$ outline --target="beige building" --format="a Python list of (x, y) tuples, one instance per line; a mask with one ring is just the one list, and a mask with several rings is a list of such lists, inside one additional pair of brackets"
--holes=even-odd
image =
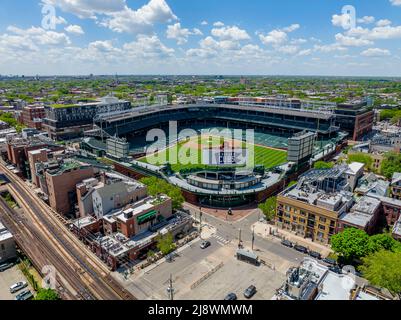
[(39, 178), (36, 174), (36, 164), (39, 163), (48, 161), (48, 153), (51, 151), (47, 149), (40, 149), (36, 150), (30, 151), (28, 153), (28, 158), (30, 169), (30, 174), (32, 183), (37, 187), (40, 187), (40, 182)]
[(121, 208), (130, 203), (133, 203), (143, 199), (147, 196), (147, 187), (144, 185), (132, 179), (112, 173), (103, 173), (100, 179), (93, 178), (85, 180), (77, 185), (77, 193), (78, 205), (81, 217), (93, 215), (100, 219), (104, 216), (117, 209)]
[[(298, 184), (289, 188), (280, 194), (277, 199), (277, 209), (275, 222), (278, 227), (292, 232), (297, 235), (318, 242), (325, 244), (329, 243), (331, 236), (337, 233), (339, 218), (343, 213), (348, 212), (354, 203), (350, 183), (347, 179), (349, 176), (350, 170), (348, 166), (338, 166), (333, 169), (327, 170), (312, 170), (300, 178)], [(351, 183), (354, 182), (352, 177)]]

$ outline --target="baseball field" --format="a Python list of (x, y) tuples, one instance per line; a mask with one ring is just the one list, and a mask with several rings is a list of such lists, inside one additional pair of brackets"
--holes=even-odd
[[(184, 169), (201, 168), (206, 168), (209, 166), (203, 165), (203, 150), (206, 148), (218, 148), (225, 143), (230, 147), (238, 149), (248, 149), (248, 154), (252, 154), (250, 150), (254, 149), (254, 166), (259, 165), (264, 165), (266, 169), (272, 168), (285, 163), (287, 160), (287, 152), (283, 150), (271, 148), (265, 146), (249, 144), (245, 142), (237, 140), (232, 140), (226, 141), (220, 137), (201, 136), (190, 138), (184, 141), (179, 142), (174, 145), (162, 150), (152, 150), (155, 151), (142, 158), (138, 161), (158, 166), (164, 165), (166, 162), (170, 163), (173, 171), (178, 172)], [(184, 163), (183, 158), (190, 159), (189, 163)]]

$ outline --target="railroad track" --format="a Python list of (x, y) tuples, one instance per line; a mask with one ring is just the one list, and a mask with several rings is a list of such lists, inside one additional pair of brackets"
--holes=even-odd
[[(75, 272), (71, 269), (70, 265), (66, 264), (63, 258), (57, 254), (54, 250), (38, 231), (27, 223), (15, 210), (10, 209), (5, 201), (0, 197), (0, 216), (3, 222), (13, 234), (19, 247), (21, 248), (30, 259), (37, 270), (41, 273), (42, 268), (47, 265), (53, 265), (57, 271), (57, 281), (60, 287), (66, 289), (61, 292), (65, 297), (65, 290), (69, 290), (65, 288), (64, 281), (67, 281), (73, 288), (75, 292), (66, 293), (71, 299), (88, 300), (93, 300), (94, 298), (77, 277)], [(19, 222), (14, 222), (16, 217)]]
[(109, 271), (102, 262), (77, 239), (66, 227), (67, 223), (64, 218), (56, 214), (45, 204), (17, 177), (0, 163), (0, 165), (9, 179), (12, 183), (9, 187), (11, 193), (23, 206), (30, 215), (31, 218), (46, 237), (62, 253), (66, 261), (69, 261), (76, 266), (78, 271), (93, 295), (100, 299), (115, 300), (119, 299), (130, 300), (135, 300), (134, 296), (120, 286), (111, 276)]

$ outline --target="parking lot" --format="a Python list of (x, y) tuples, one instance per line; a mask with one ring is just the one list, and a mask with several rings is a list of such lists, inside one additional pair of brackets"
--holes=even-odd
[(190, 247), (181, 252), (173, 262), (165, 262), (145, 273), (132, 276), (125, 284), (126, 288), (140, 299), (164, 300), (169, 298), (167, 292), (170, 274), (172, 275), (174, 291), (174, 299), (179, 300), (223, 300), (228, 293), (235, 292), (239, 299), (244, 299), (243, 291), (251, 285), (255, 285), (258, 291), (252, 299), (264, 300), (272, 298), (285, 279), (285, 274), (279, 270), (273, 270), (266, 266), (257, 267), (237, 260), (235, 254), (237, 249), (236, 244), (225, 242), (217, 237), (210, 237), (211, 246), (204, 250), (200, 249), (200, 241), (196, 242)]
[[(17, 265), (15, 265), (15, 266), (3, 272), (0, 272), (0, 300), (14, 300), (16, 295), (20, 292), (13, 294), (12, 295), (9, 291), (10, 286), (18, 282), (22, 282), (23, 281), (27, 282), (24, 276), (20, 270), (19, 269)], [(32, 293), (33, 292), (31, 287), (29, 286), (23, 290), (30, 289)]]

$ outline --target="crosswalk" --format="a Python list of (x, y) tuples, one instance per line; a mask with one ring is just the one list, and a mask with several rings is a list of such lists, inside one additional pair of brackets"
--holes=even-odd
[(231, 241), (221, 235), (217, 233), (218, 234), (214, 234), (212, 237), (216, 239), (219, 244), (223, 246), (228, 245)]

